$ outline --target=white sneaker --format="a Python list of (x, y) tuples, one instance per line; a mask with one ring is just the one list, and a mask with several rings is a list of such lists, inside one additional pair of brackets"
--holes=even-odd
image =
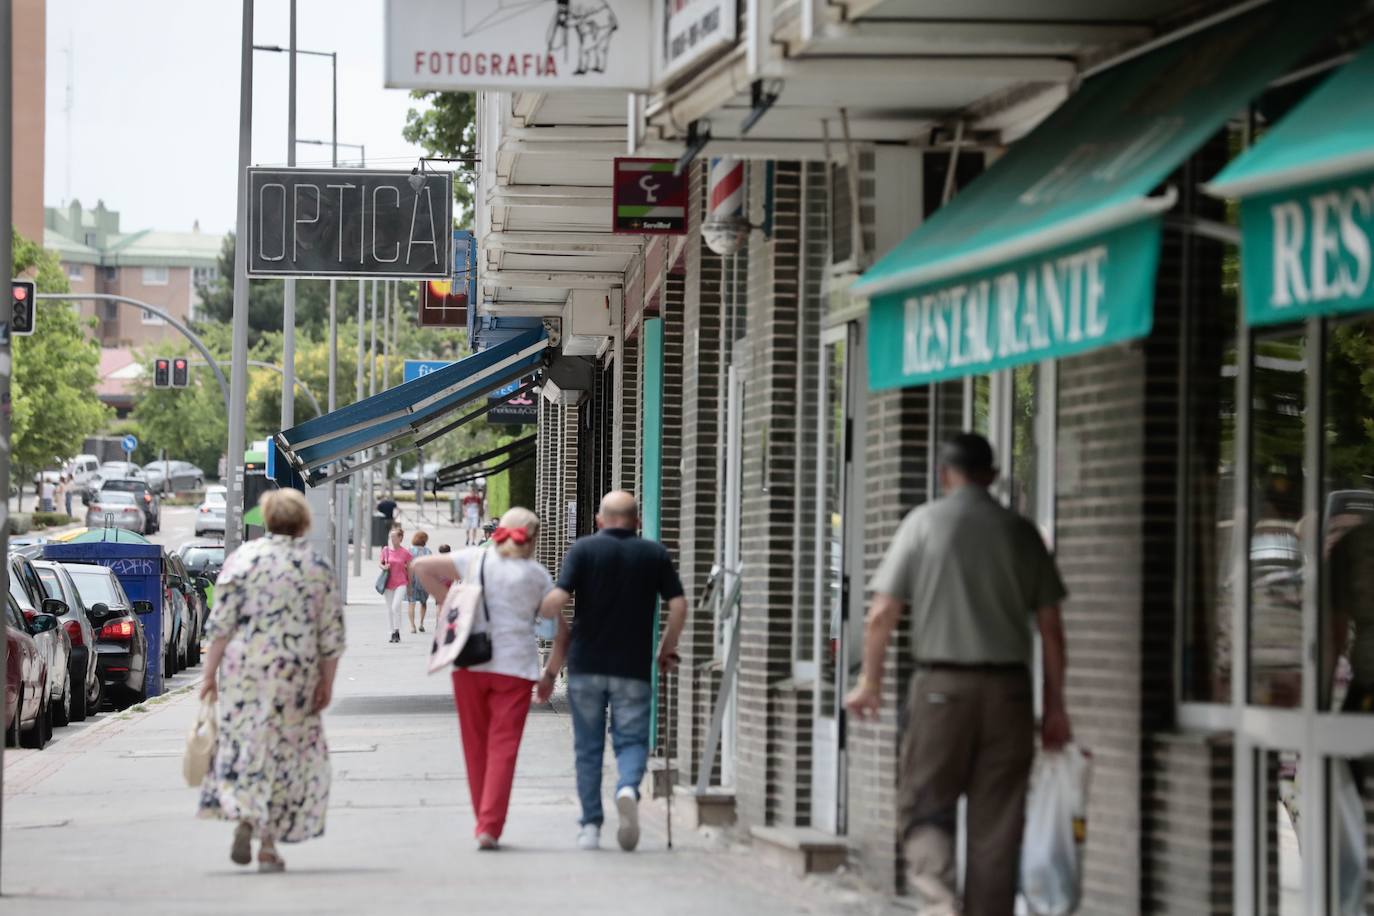
[(600, 836), (600, 826), (595, 824), (585, 824), (580, 828), (577, 841), (580, 849), (585, 850), (595, 850), (599, 849)]
[(615, 802), (620, 819), (617, 834), (617, 839), (621, 849), (628, 852), (635, 849), (639, 840), (640, 834), (638, 811), (638, 797), (633, 788), (627, 786), (619, 790), (616, 795)]

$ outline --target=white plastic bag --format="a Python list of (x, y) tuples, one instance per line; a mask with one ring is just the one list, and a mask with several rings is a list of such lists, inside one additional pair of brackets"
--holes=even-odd
[(1030, 784), (1020, 866), (1021, 891), (1028, 911), (1036, 916), (1067, 916), (1078, 909), (1082, 888), (1083, 848), (1086, 838), (1086, 813), (1091, 770), (1091, 755), (1071, 743), (1059, 751), (1041, 753), (1034, 764)]

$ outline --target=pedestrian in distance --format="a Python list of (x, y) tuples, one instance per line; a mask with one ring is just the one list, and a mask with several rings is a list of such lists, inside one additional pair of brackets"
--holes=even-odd
[(638, 536), (639, 514), (635, 498), (627, 492), (615, 491), (603, 497), (596, 519), (599, 533), (576, 540), (564, 558), (556, 586), (543, 601), (541, 615), (562, 621), (563, 609), (574, 594), (577, 598), (572, 628), (561, 624), (536, 692), (538, 702), (547, 702), (565, 655), (568, 661), (568, 693), (574, 737), (577, 787), (582, 811), (577, 845), (586, 850), (598, 849), (603, 818), (602, 773), (608, 713), (617, 769), (615, 803), (619, 819), (617, 841), (625, 852), (636, 848), (639, 838), (638, 800), (649, 752), (655, 616), (660, 599), (668, 603), (668, 619), (657, 654), (660, 671), (671, 671), (677, 664), (676, 646), (688, 612), (682, 586), (666, 547)]
[(482, 523), (483, 507), (483, 499), (480, 493), (474, 488), (469, 488), (464, 494), (461, 500), (461, 505), (463, 516), (463, 523), (467, 546), (473, 546), (479, 544), (483, 536)]
[(387, 571), (383, 595), (384, 603), (387, 609), (390, 632), (389, 643), (401, 643), (400, 631), (402, 608), (410, 589), (410, 567), (413, 557), (410, 551), (403, 546), (404, 532), (400, 525), (394, 525), (389, 532), (389, 544), (381, 551), (380, 568)]
[(532, 688), (540, 675), (534, 626), (543, 599), (554, 586), (547, 569), (533, 558), (540, 522), (533, 512), (517, 506), (504, 513), (488, 547), (469, 547), (455, 553), (430, 555), (414, 561), (416, 577), (441, 607), (453, 582), (477, 577), (482, 589), (483, 609), (474, 623), (474, 631), (488, 630), (492, 649), (490, 662), (453, 670), (452, 681), (472, 805), (476, 819), (475, 834), (479, 850), (496, 849), (505, 825), (518, 752), (531, 700)]
[(275, 843), (303, 841), (323, 834), (332, 773), (320, 714), (331, 702), (333, 682), (345, 644), (343, 611), (331, 566), (304, 538), (310, 524), (310, 511), (302, 493), (290, 488), (266, 492), (260, 503), (268, 536), (246, 542), (227, 558), (217, 580), (214, 606), (206, 628), (210, 643), (200, 697), (218, 702), (218, 741), (212, 766), (201, 787), (199, 816), (236, 821), (230, 857), (238, 865), (250, 864), (252, 837), (259, 839), (259, 871), (280, 872), (286, 867)]
[[(1072, 737), (1064, 697), (1066, 658), (1060, 604), (1067, 594), (1053, 560), (1033, 523), (1000, 505), (987, 491), (997, 475), (990, 443), (980, 435), (962, 434), (941, 445), (938, 472), (944, 496), (912, 510), (902, 521), (872, 581), (873, 598), (866, 618), (862, 673), (845, 700), (848, 710), (859, 719), (875, 719), (880, 712), (886, 651), (893, 631), (909, 610), (915, 665), (900, 748), (898, 822), (905, 848), (909, 884), (931, 916), (961, 912), (1009, 916), (1013, 912), (1029, 775), (1034, 753), (1034, 693), (1031, 681), (1032, 617), (1041, 637), (1043, 650), (1042, 747), (1060, 749)], [(967, 858), (962, 911), (955, 890), (957, 805), (961, 796), (967, 796)]]
[(429, 596), (423, 585), (416, 577), (413, 562), (432, 553), (427, 546), (428, 534), (421, 530), (412, 535), (412, 548), (411, 553), (413, 558), (411, 567), (407, 611), (412, 633), (416, 633), (416, 606), (419, 605), (419, 617), (418, 632), (425, 632), (424, 624)]
[(70, 479), (67, 474), (63, 473), (59, 478), (56, 488), (55, 495), (55, 506), (60, 505), (64, 506), (64, 511), (69, 517), (71, 514), (71, 501), (72, 497), (70, 487)]
[(52, 513), (54, 510), (55, 484), (49, 479), (45, 473), (41, 473), (39, 489), (40, 495), (40, 511)]
[(395, 523), (395, 517), (398, 506), (395, 500), (388, 495), (384, 495), (382, 499), (377, 502), (376, 509), (377, 513), (385, 517), (389, 527)]

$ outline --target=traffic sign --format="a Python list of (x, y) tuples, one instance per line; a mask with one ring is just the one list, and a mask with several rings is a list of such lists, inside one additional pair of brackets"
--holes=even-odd
[(138, 445), (138, 440), (134, 434), (126, 434), (122, 440), (122, 448), (127, 453), (131, 453), (135, 451)]
[(454, 362), (447, 360), (420, 360), (406, 359), (403, 365), (403, 382), (410, 382), (450, 365)]

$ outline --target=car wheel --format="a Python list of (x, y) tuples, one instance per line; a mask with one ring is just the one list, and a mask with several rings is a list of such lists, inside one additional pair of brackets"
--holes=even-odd
[(20, 734), (20, 745), (29, 749), (43, 750), (51, 733), (51, 728), (49, 708), (49, 704), (45, 702), (32, 726)]
[(20, 746), (21, 735), (19, 713), (16, 708), (16, 715), (10, 727), (6, 730), (4, 744), (7, 747), (16, 747)]
[(84, 679), (79, 678), (75, 681), (81, 685), (81, 689), (73, 692), (69, 686), (69, 690), (72, 694), (70, 704), (70, 721), (77, 722), (85, 721), (89, 714), (89, 698)]
[(68, 680), (62, 695), (57, 704), (51, 707), (52, 722), (53, 726), (62, 727), (68, 725), (71, 720), (72, 694), (70, 678)]

